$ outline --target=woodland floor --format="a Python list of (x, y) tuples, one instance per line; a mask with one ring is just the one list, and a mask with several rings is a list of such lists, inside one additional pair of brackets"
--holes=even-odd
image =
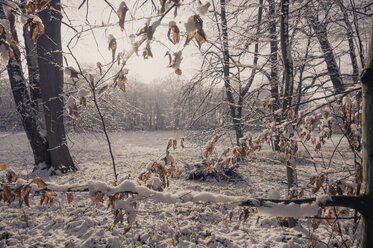
[[(30, 197), (31, 209), (23, 205), (21, 209), (16, 201), (10, 205), (0, 202), (0, 247), (290, 247), (311, 247), (311, 234), (317, 247), (339, 247), (344, 239), (348, 247), (354, 247), (358, 244), (359, 231), (352, 233), (353, 220), (341, 221), (343, 228), (341, 237), (335, 230), (333, 219), (329, 224), (323, 223), (314, 231), (307, 217), (299, 219), (296, 227), (291, 229), (279, 225), (279, 218), (264, 216), (259, 213), (252, 213), (246, 222), (242, 223), (239, 229), (233, 231), (242, 208), (218, 204), (165, 204), (147, 200), (140, 203), (135, 224), (128, 233), (123, 234), (124, 225), (120, 224), (109, 230), (114, 218), (110, 210), (104, 205), (95, 206), (91, 201), (88, 193), (75, 193), (73, 203), (68, 204), (65, 195), (60, 194), (55, 198), (53, 207), (39, 206), (40, 196), (35, 195)], [(176, 161), (175, 176), (166, 192), (176, 192), (180, 190), (206, 191), (229, 195), (267, 198), (272, 190), (279, 193), (283, 198), (287, 192), (284, 159), (282, 155), (271, 151), (269, 145), (264, 145), (262, 150), (252, 158), (242, 162), (238, 170), (245, 180), (232, 183), (211, 181), (199, 182), (186, 180), (191, 164), (201, 161), (203, 145), (211, 136), (203, 134), (163, 131), (161, 132), (126, 132), (110, 134), (120, 179), (136, 178), (149, 161), (160, 159), (164, 152), (169, 138), (185, 137), (186, 148), (170, 152)], [(69, 134), (68, 141), (74, 159), (79, 168), (78, 172), (60, 176), (47, 177), (41, 174), (36, 175), (32, 173), (32, 158), (30, 148), (24, 133), (4, 133), (0, 134), (0, 163), (5, 164), (26, 180), (40, 175), (44, 181), (59, 184), (85, 183), (93, 180), (109, 183), (113, 181), (112, 165), (104, 137), (101, 133), (77, 134)], [(319, 171), (328, 170), (336, 178), (344, 178), (348, 181), (353, 179), (347, 169), (353, 167), (352, 156), (344, 140), (330, 162), (329, 160), (334, 151), (332, 143), (323, 147), (323, 159), (316, 154), (314, 160)], [(312, 196), (312, 186), (307, 185), (311, 175), (316, 174), (313, 162), (304, 149), (300, 149), (296, 160), (299, 182), (305, 189), (305, 197)], [(231, 144), (227, 136), (225, 140), (219, 141), (217, 150), (221, 152), (227, 146)], [(229, 231), (223, 222), (232, 210), (233, 216), (228, 223)], [(334, 143), (338, 142), (340, 137), (334, 137)], [(0, 173), (0, 180), (4, 180), (4, 175)], [(354, 216), (351, 210), (346, 216)], [(205, 137), (205, 140), (198, 140), (197, 137)]]

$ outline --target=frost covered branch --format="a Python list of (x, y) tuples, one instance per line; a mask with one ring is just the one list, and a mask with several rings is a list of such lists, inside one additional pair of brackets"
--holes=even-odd
[[(257, 207), (261, 214), (273, 216), (294, 217), (305, 217), (317, 215), (319, 207), (345, 207), (355, 209), (364, 214), (364, 208), (366, 200), (364, 196), (326, 196), (311, 198), (288, 200), (263, 199), (259, 198), (255, 199), (245, 199), (245, 196), (230, 196), (208, 192), (181, 191), (176, 193), (160, 192), (149, 189), (145, 186), (139, 185), (136, 181), (126, 180), (117, 186), (110, 186), (103, 182), (95, 181), (91, 181), (84, 185), (79, 184), (73, 185), (59, 185), (46, 183), (44, 186), (33, 184), (22, 179), (18, 179), (15, 184), (13, 184), (9, 187), (13, 190), (25, 185), (29, 185), (32, 187), (31, 192), (45, 192), (45, 191), (66, 193), (69, 192), (89, 192), (91, 196), (99, 192), (108, 195), (113, 195), (121, 193), (132, 194), (134, 200), (141, 200), (150, 199), (158, 202), (171, 204), (191, 202), (198, 203), (220, 203), (227, 204), (231, 206), (236, 206)], [(0, 188), (0, 192), (5, 192), (6, 183)]]

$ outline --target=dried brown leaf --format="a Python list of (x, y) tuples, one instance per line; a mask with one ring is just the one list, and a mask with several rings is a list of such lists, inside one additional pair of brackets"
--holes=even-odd
[(173, 140), (171, 139), (169, 139), (166, 149), (166, 154), (167, 152), (166, 158), (168, 156), (168, 152), (170, 148), (171, 148), (173, 144)]
[(35, 183), (38, 187), (40, 189), (45, 189), (47, 186), (47, 184), (39, 177), (34, 179), (33, 178), (32, 183)]
[(9, 168), (4, 164), (0, 164), (0, 170), (6, 170)]
[(4, 197), (4, 202), (8, 202), (8, 204), (9, 204), (14, 201), (15, 197), (11, 190), (11, 188), (6, 184), (3, 185)]
[(101, 76), (102, 74), (102, 64), (99, 62), (97, 62), (97, 66), (99, 70), (100, 74)]
[(9, 169), (8, 169), (6, 177), (7, 177), (7, 180), (9, 183), (17, 181), (18, 177), (18, 175), (13, 171)]
[(69, 192), (65, 194), (67, 195), (66, 196), (68, 204), (70, 204), (73, 200), (73, 193)]
[(126, 85), (124, 84), (123, 83), (120, 87), (120, 88), (125, 94), (126, 90)]
[(42, 206), (46, 197), (46, 193), (44, 192), (42, 192), (41, 195), (40, 202), (40, 206)]
[(81, 98), (80, 96), (80, 105), (84, 106), (85, 108), (86, 106), (86, 97), (82, 96)]
[(26, 9), (26, 13), (29, 14), (36, 14), (36, 13), (41, 11), (45, 9), (46, 8), (50, 8), (50, 0), (36, 0), (32, 1), (28, 1)]
[(113, 35), (109, 35), (109, 42), (108, 49), (112, 51), (112, 64), (114, 63), (115, 59), (115, 53), (117, 48), (117, 44), (116, 40)]
[(17, 197), (19, 201), (19, 206), (22, 207), (23, 201), (23, 194), (22, 196), (23, 185), (20, 186), (14, 190), (14, 194), (16, 198)]
[(121, 31), (125, 30), (124, 29), (124, 27), (125, 17), (128, 10), (129, 10), (126, 4), (122, 1), (119, 6), (118, 10), (117, 11), (119, 19), (119, 26), (121, 27)]
[(35, 14), (37, 6), (36, 5), (33, 1), (29, 1), (27, 4), (26, 11), (27, 14)]
[(240, 226), (241, 222), (241, 219), (239, 219), (237, 223), (233, 228), (233, 231), (238, 230)]
[(304, 189), (302, 188), (298, 195), (298, 198), (302, 198), (304, 195)]
[(170, 57), (169, 58), (169, 65), (173, 64), (172, 63), (172, 57), (170, 53), (169, 52), (168, 50), (165, 55), (166, 56)]
[(31, 187), (28, 185), (24, 187), (23, 196), (24, 201), (26, 206), (29, 207), (30, 207), (29, 200), (29, 194), (31, 190)]
[(184, 145), (184, 138), (181, 138), (180, 142), (180, 146), (183, 150), (185, 146)]
[(228, 215), (224, 220), (223, 222), (225, 226), (228, 231), (229, 233), (230, 231), (230, 229), (228, 223)]
[(207, 40), (206, 35), (203, 29), (199, 30), (198, 30), (195, 35), (196, 36), (194, 36), (199, 46), (200, 49), (202, 45), (206, 40)]
[(246, 208), (243, 209), (244, 214), (244, 218), (243, 219), (245, 223), (246, 221), (249, 217), (250, 213), (250, 210)]
[(353, 192), (353, 188), (351, 186), (347, 186), (347, 195), (349, 196), (353, 196), (354, 195)]
[(194, 33), (189, 33), (187, 36), (187, 38), (184, 45), (185, 46), (189, 45), (190, 41), (195, 37), (196, 33), (197, 32), (192, 32)]
[(328, 187), (328, 195), (333, 196), (334, 196), (338, 193), (337, 192), (333, 184), (329, 184)]
[(29, 30), (32, 40), (33, 40), (35, 44), (36, 42), (40, 36), (44, 34), (44, 25), (40, 22), (33, 22), (30, 26)]
[(115, 216), (116, 216), (112, 225), (111, 224), (111, 229), (113, 229), (117, 223), (121, 222), (122, 224), (124, 219), (124, 214), (123, 214), (121, 209), (119, 209), (115, 211)]
[[(167, 35), (169, 40), (174, 44), (178, 44), (180, 40), (180, 31), (177, 25), (175, 25), (177, 24), (173, 25), (169, 28), (168, 33)], [(172, 34), (172, 38), (171, 36)]]

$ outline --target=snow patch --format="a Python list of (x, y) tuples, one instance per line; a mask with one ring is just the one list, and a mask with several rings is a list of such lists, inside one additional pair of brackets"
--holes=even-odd
[(258, 207), (259, 213), (263, 215), (269, 216), (288, 217), (292, 217), (296, 218), (309, 216), (313, 216), (317, 215), (319, 207), (318, 203), (316, 202), (312, 204), (298, 204), (292, 203), (285, 205), (287, 204), (281, 204), (269, 202), (265, 202), (265, 207)]

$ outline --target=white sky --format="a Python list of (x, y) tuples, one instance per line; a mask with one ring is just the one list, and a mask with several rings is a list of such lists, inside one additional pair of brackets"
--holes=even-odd
[[(137, 33), (139, 29), (145, 25), (146, 19), (151, 13), (150, 8), (146, 8), (140, 9), (132, 4), (136, 1), (126, 1), (131, 13), (127, 12), (125, 26), (125, 31), (121, 32), (118, 22), (118, 18), (108, 5), (102, 0), (89, 1), (89, 8), (88, 19), (91, 25), (109, 24), (104, 27), (100, 27), (87, 32), (82, 33), (78, 41), (76, 38), (70, 47), (81, 65), (90, 65), (95, 66), (98, 61), (103, 64), (110, 64), (111, 60), (111, 51), (108, 50), (107, 36), (112, 33), (117, 40), (117, 53), (130, 48), (129, 35)], [(179, 8), (177, 18), (175, 19), (172, 11), (164, 18), (160, 27), (156, 31), (151, 46), (154, 58), (143, 60), (142, 53), (146, 43), (139, 48), (139, 56), (132, 56), (128, 61), (126, 67), (129, 71), (129, 77), (136, 77), (136, 79), (146, 83), (153, 81), (174, 73), (173, 69), (168, 67), (168, 57), (163, 55), (169, 50), (171, 54), (182, 49), (186, 38), (182, 36), (179, 45), (173, 45), (167, 38), (168, 24), (171, 19), (176, 21), (182, 33), (185, 31), (184, 24), (190, 15), (193, 15), (193, 7), (187, 6)], [(189, 78), (193, 77), (200, 67), (201, 59), (200, 53), (197, 46), (192, 43), (183, 50), (183, 59), (181, 64), (181, 68), (183, 72), (183, 78)], [(77, 30), (85, 30), (89, 27), (85, 20), (87, 6), (85, 5), (79, 10), (76, 9), (82, 1), (73, 1), (65, 0), (63, 2), (64, 8), (69, 18), (63, 18), (64, 22), (69, 23), (70, 21)], [(71, 29), (64, 25), (62, 26), (62, 37), (64, 44), (64, 51), (68, 51), (66, 45), (76, 33)], [(69, 66), (77, 67), (75, 62), (70, 56), (66, 56), (68, 60)], [(121, 1), (115, 0), (110, 1), (115, 10), (117, 9)], [(116, 65), (113, 72), (117, 71), (120, 67)], [(130, 15), (136, 16), (136, 21)], [(152, 22), (158, 19), (153, 18)]]

